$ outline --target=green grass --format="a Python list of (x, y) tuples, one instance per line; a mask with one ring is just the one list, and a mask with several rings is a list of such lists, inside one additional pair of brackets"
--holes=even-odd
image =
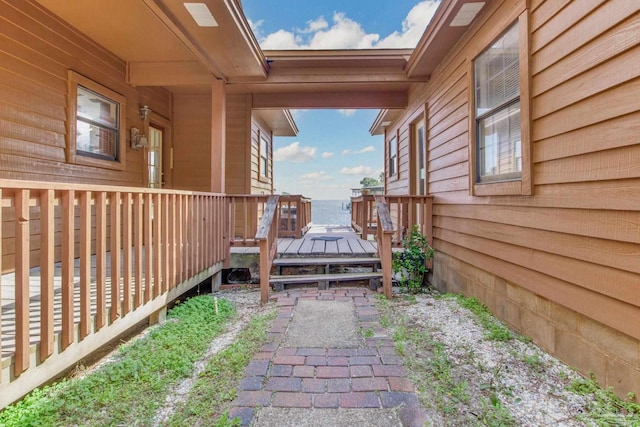
[(253, 354), (258, 351), (267, 338), (266, 332), (271, 321), (275, 318), (276, 312), (271, 313), (253, 318), (249, 323), (240, 333), (233, 344), (213, 357), (194, 385), (189, 394), (188, 400), (178, 408), (167, 424), (171, 426), (200, 425), (211, 425), (219, 427), (238, 425), (236, 420), (229, 419), (226, 411), (228, 404), (236, 397), (236, 389)]
[(587, 404), (587, 413), (583, 418), (603, 427), (614, 426), (621, 426), (640, 427), (640, 404), (631, 399), (635, 400), (635, 396), (630, 394), (630, 401), (625, 401), (617, 397), (611, 389), (605, 389), (601, 388), (593, 376), (589, 379), (581, 378), (573, 381), (567, 388), (571, 392), (581, 395), (592, 396), (593, 400)]
[(82, 378), (62, 380), (54, 385), (35, 390), (22, 400), (0, 412), (0, 426), (82, 425), (87, 426), (116, 425), (149, 425), (158, 408), (164, 403), (169, 388), (191, 374), (194, 362), (203, 356), (213, 338), (222, 332), (225, 325), (235, 312), (233, 306), (226, 300), (219, 300), (219, 316), (215, 316), (213, 299), (207, 295), (190, 299), (169, 311), (167, 322), (153, 329), (142, 338), (120, 348), (113, 362)]

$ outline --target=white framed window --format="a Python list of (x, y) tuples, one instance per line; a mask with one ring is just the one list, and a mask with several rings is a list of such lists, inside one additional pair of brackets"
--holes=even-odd
[(394, 135), (389, 141), (389, 156), (388, 173), (389, 177), (395, 176), (398, 172), (398, 157), (397, 153), (398, 149), (397, 144), (397, 137)]
[(260, 176), (264, 178), (269, 178), (269, 169), (270, 147), (270, 142), (267, 136), (262, 132), (260, 132), (260, 141), (259, 154), (260, 162), (259, 166), (260, 172)]
[(67, 140), (68, 162), (112, 169), (124, 169), (125, 165), (126, 139), (125, 124), (126, 98), (119, 94), (91, 80), (72, 71), (68, 72), (68, 92), (69, 98), (68, 118), (69, 130)]
[(517, 180), (521, 179), (522, 169), (522, 147), (520, 85), (520, 57), (519, 26), (517, 21), (474, 61), (475, 118), (476, 140), (476, 183), (484, 183)]

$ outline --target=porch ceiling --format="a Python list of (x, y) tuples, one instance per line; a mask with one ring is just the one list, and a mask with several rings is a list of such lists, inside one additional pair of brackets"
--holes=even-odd
[(36, 0), (43, 6), (97, 42), (134, 67), (138, 64), (171, 69), (181, 65), (192, 74), (203, 75), (210, 79), (217, 78), (226, 80), (240, 76), (247, 78), (265, 78), (267, 71), (266, 61), (250, 29), (237, 0), (200, 0), (208, 6), (217, 23), (217, 27), (199, 27), (181, 1), (167, 0), (86, 0), (80, 1)]

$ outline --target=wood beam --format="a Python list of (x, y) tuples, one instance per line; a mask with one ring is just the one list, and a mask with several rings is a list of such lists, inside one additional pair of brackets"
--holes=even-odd
[(225, 175), (226, 137), (226, 102), (225, 85), (223, 81), (219, 80), (215, 80), (211, 86), (211, 100), (212, 98), (211, 118), (211, 192), (222, 193), (226, 192)]
[(214, 75), (203, 67), (199, 62), (193, 61), (191, 62), (131, 62), (127, 64), (127, 82), (133, 86), (176, 86), (200, 84), (205, 84), (210, 85), (216, 80)]
[(253, 108), (286, 108), (291, 109), (304, 108), (405, 108), (408, 103), (408, 94), (404, 91), (392, 91), (370, 92), (344, 91), (346, 92), (302, 92), (288, 93), (284, 92), (270, 93), (255, 93), (253, 96)]

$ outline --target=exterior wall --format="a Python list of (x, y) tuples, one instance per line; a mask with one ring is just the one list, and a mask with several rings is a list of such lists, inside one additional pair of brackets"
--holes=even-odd
[[(66, 156), (68, 119), (67, 114), (67, 71), (72, 70), (126, 97), (126, 120), (120, 127), (125, 133), (132, 127), (142, 128), (138, 107), (148, 104), (156, 114), (171, 118), (171, 99), (169, 93), (160, 88), (134, 88), (125, 83), (126, 63), (31, 1), (8, 2), (0, 1), (1, 36), (0, 41), (0, 178), (10, 179), (124, 186), (144, 186), (145, 175), (144, 150), (130, 150), (127, 137), (123, 170), (115, 170), (70, 163)], [(2, 235), (2, 265), (4, 271), (13, 269), (14, 235), (12, 217), (3, 214)], [(39, 258), (39, 218), (30, 220), (31, 231), (31, 259), (34, 264)], [(56, 256), (60, 256), (59, 243), (60, 236), (56, 236)]]
[(240, 94), (227, 94), (226, 137), (227, 141), (226, 160), (226, 192), (232, 194), (251, 194), (250, 181), (250, 170), (248, 166), (248, 162), (250, 146), (248, 142), (250, 137), (251, 127), (250, 123), (251, 119), (251, 100), (250, 95)]
[[(273, 146), (272, 133), (266, 124), (259, 120), (254, 115), (251, 122), (251, 194), (273, 194)], [(260, 137), (267, 136), (269, 150), (268, 159), (268, 177), (262, 175), (259, 165), (260, 157)]]
[(211, 191), (211, 148), (212, 130), (211, 123), (212, 111), (211, 94), (176, 94), (173, 98), (174, 107), (173, 124), (174, 137), (173, 141), (174, 151), (173, 178), (174, 188), (203, 191)]
[(426, 110), (428, 150), (428, 190), (434, 197), (434, 243), (437, 253), (432, 280), (439, 288), (477, 296), (506, 322), (584, 373), (593, 372), (601, 383), (614, 387), (621, 396), (628, 391), (640, 392), (640, 207), (637, 196), (640, 186), (640, 144), (636, 143), (640, 124), (640, 83), (638, 62), (640, 57), (639, 2), (615, 1), (586, 3), (531, 0), (529, 7), (531, 93), (531, 196), (472, 196), (469, 159), (471, 135), (471, 61), (519, 16), (526, 6), (524, 1), (503, 1), (491, 2), (431, 77), (430, 83), (413, 88), (409, 109), (387, 131), (400, 134), (400, 181), (389, 186), (390, 194), (410, 193), (410, 122)]

